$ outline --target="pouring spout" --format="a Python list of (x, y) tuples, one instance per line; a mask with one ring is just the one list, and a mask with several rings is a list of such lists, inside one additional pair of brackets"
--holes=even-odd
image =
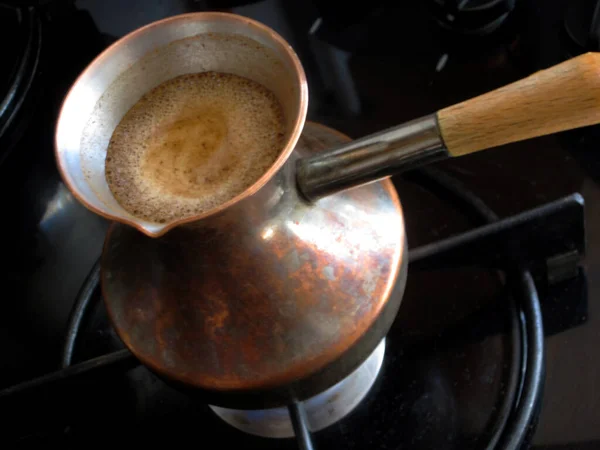
[(436, 115), (432, 114), (351, 142), (335, 148), (325, 153), (301, 159), (297, 163), (297, 185), (302, 195), (309, 201), (315, 201), (321, 198), (352, 187), (364, 184), (425, 164), (448, 157), (449, 153), (445, 148), (438, 125)]

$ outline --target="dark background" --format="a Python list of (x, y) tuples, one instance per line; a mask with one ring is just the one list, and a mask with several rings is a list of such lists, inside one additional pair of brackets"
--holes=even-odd
[[(0, 318), (0, 388), (58, 368), (67, 318), (78, 289), (99, 255), (107, 224), (77, 203), (57, 177), (52, 152), (52, 135), (59, 103), (77, 74), (111, 41), (151, 21), (189, 11), (211, 9), (228, 10), (260, 20), (278, 31), (295, 47), (307, 71), (311, 96), (309, 119), (319, 121), (357, 137), (415, 118), (503, 85), (595, 47), (594, 39), (587, 39), (594, 2), (525, 0), (509, 2), (510, 14), (499, 25), (486, 28), (491, 19), (466, 20), (455, 29), (433, 0), (395, 2), (374, 0), (351, 7), (348, 2), (318, 2), (283, 0), (251, 2), (80, 0), (73, 5), (45, 3), (42, 49), (33, 101), (20, 113), (28, 115), (26, 124), (0, 166), (0, 184), (4, 208), (1, 229), (4, 241), (2, 251), (6, 264), (1, 281), (5, 287)], [(439, 165), (475, 191), (503, 217), (514, 214), (574, 192), (581, 192), (586, 200), (588, 250), (585, 265), (589, 275), (589, 309), (586, 324), (546, 338), (547, 358), (546, 396), (534, 444), (540, 448), (600, 448), (600, 361), (597, 357), (600, 332), (596, 315), (600, 293), (600, 190), (597, 182), (600, 175), (600, 132), (596, 126), (510, 145)], [(468, 229), (466, 221), (456, 219), (443, 202), (424, 198), (421, 192), (401, 177), (394, 177), (407, 217), (408, 240), (411, 248)], [(0, 42), (6, 63), (18, 57), (18, 41), (7, 26), (3, 28)], [(585, 13), (570, 11), (577, 2)], [(578, 45), (569, 33), (584, 37)]]

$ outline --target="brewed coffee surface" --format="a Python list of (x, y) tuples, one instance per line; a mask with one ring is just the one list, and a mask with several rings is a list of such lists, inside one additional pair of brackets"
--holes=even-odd
[(236, 75), (214, 72), (205, 72), (180, 76), (159, 85), (141, 98), (126, 114), (116, 128), (109, 143), (106, 160), (106, 180), (114, 196), (125, 209), (139, 218), (161, 223), (203, 213), (226, 202), (242, 192), (260, 178), (274, 162), (281, 150), (284, 138), (284, 123), (282, 109), (275, 95), (259, 83)]

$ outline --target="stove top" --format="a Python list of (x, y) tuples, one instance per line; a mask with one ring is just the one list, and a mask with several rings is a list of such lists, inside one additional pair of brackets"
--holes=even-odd
[[(545, 372), (542, 397), (533, 399), (525, 432), (519, 442), (538, 448), (597, 448), (600, 444), (600, 365), (595, 357), (600, 335), (594, 312), (600, 296), (600, 188), (600, 160), (592, 147), (600, 143), (599, 127), (540, 138), (437, 165), (433, 170), (393, 178), (403, 203), (412, 261), (406, 294), (386, 344), (381, 371), (368, 395), (350, 415), (311, 436), (315, 447), (384, 448), (507, 448), (511, 435), (497, 434), (518, 412), (526, 384), (521, 364), (527, 353), (520, 336), (532, 322), (519, 289), (526, 282), (516, 273), (499, 274), (494, 261), (468, 260), (466, 251), (454, 251), (441, 265), (427, 258), (427, 244), (443, 242), (453, 236), (466, 236), (487, 220), (476, 207), (465, 207), (443, 180), (448, 175), (503, 219), (580, 191), (585, 202), (587, 240), (582, 268), (567, 263), (571, 273), (549, 272), (559, 280), (544, 283), (533, 269), (544, 323)], [(60, 100), (78, 73), (112, 38), (98, 31), (88, 14), (69, 5), (39, 11), (42, 24), (40, 61), (35, 70), (41, 100), (28, 112), (26, 129), (0, 167), (4, 201), (11, 220), (3, 221), (4, 253), (10, 263), (1, 276), (7, 294), (0, 328), (3, 357), (0, 390), (91, 358), (113, 355), (114, 363), (73, 378), (60, 389), (33, 390), (18, 403), (0, 399), (0, 408), (11, 410), (10, 435), (18, 442), (95, 442), (176, 440), (209, 433), (222, 445), (236, 444), (254, 448), (298, 448), (294, 439), (264, 439), (239, 432), (216, 416), (207, 406), (176, 391), (131, 359), (108, 323), (92, 269), (100, 253), (107, 224), (78, 204), (59, 179), (53, 160), (52, 135)], [(564, 23), (569, 2), (516, 1), (497, 29), (475, 35), (441, 25), (426, 1), (404, 7), (376, 1), (365, 15), (350, 14), (348, 27), (329, 27), (326, 13), (312, 36), (307, 33), (319, 15), (319, 2), (298, 12), (296, 6), (267, 1), (234, 9), (276, 27), (298, 50), (311, 82), (311, 117), (356, 137), (420, 116), (507, 83), (584, 50), (570, 41)], [(89, 297), (89, 307), (81, 317), (71, 311), (80, 289)], [(338, 82), (322, 75), (331, 64), (346, 71)], [(551, 229), (561, 222), (542, 214), (539, 229)], [(76, 322), (78, 333), (66, 339), (67, 328)], [(566, 267), (552, 258), (545, 267)], [(335, 91), (336, 84), (346, 86), (345, 92)], [(94, 1), (82, 2), (94, 12)], [(582, 204), (575, 197), (568, 204)]]

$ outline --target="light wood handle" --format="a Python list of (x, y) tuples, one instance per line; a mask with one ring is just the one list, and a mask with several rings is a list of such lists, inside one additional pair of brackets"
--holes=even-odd
[(446, 147), (452, 156), (458, 156), (513, 142), (575, 128), (600, 123), (600, 53), (587, 53), (532, 75), (514, 83), (450, 107), (440, 110), (437, 114), (439, 127)]

